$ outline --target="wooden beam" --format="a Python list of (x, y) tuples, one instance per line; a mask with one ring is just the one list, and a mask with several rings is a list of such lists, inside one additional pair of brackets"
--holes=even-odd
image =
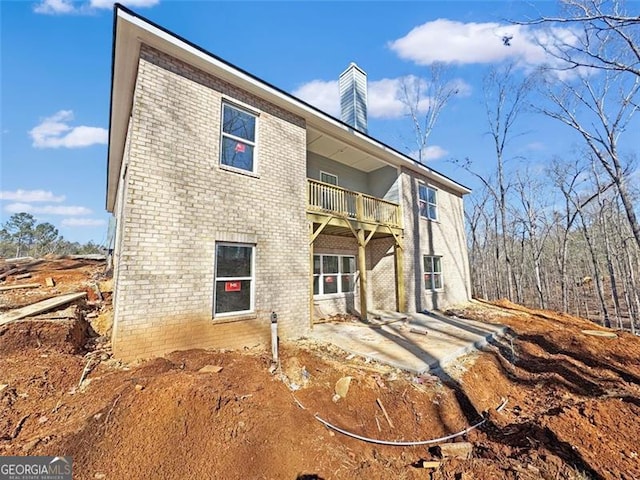
[[(310, 245), (311, 245), (330, 221), (332, 217), (331, 216), (327, 216), (317, 229), (312, 234), (310, 240)], [(311, 225), (313, 229), (313, 222)]]
[(404, 252), (402, 246), (397, 243), (394, 246), (395, 272), (396, 276), (396, 303), (398, 312), (407, 312), (404, 269)]
[(367, 245), (372, 238), (375, 233), (376, 233), (378, 226), (377, 224), (371, 231), (367, 237), (365, 241), (365, 246)]
[(358, 265), (360, 276), (360, 316), (362, 320), (367, 320), (367, 280), (366, 259), (365, 255), (366, 249), (364, 230), (358, 230)]
[(10, 322), (18, 320), (22, 318), (44, 312), (65, 304), (70, 303), (87, 295), (86, 292), (79, 292), (58, 296), (24, 307), (12, 310), (1, 315), (0, 316), (0, 326)]
[(309, 284), (310, 306), (309, 313), (310, 315), (309, 320), (310, 324), (310, 328), (313, 328), (314, 320), (314, 250), (313, 245), (315, 237), (311, 239), (309, 246), (309, 263), (310, 267)]
[(389, 231), (394, 238), (396, 245), (397, 246), (402, 249), (403, 248), (402, 243), (399, 237), (401, 236), (397, 235), (396, 234), (391, 227), (392, 226), (386, 225)]
[[(362, 229), (369, 231), (376, 227), (378, 228), (378, 232), (384, 232), (380, 227), (386, 227), (392, 236), (399, 236), (403, 235), (403, 229), (391, 226), (391, 225), (359, 220), (338, 216), (334, 214), (326, 214), (307, 211), (307, 217), (308, 221), (320, 224), (324, 223), (327, 218), (329, 218), (327, 225), (330, 226), (335, 226), (355, 231)], [(357, 236), (355, 232), (353, 236)]]
[(0, 291), (4, 291), (16, 289), (31, 288), (36, 288), (40, 287), (40, 283), (27, 283), (25, 284), (17, 284), (5, 286), (0, 286)]

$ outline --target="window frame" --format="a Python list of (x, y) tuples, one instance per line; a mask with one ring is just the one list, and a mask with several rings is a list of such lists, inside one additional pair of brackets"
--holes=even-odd
[[(335, 295), (345, 295), (354, 294), (355, 290), (355, 286), (356, 276), (358, 272), (356, 259), (356, 255), (334, 254), (325, 254), (319, 253), (314, 255), (314, 268), (312, 273), (314, 280), (314, 298), (319, 297), (325, 297)], [(324, 257), (337, 257), (338, 263), (338, 272), (332, 273), (334, 272), (323, 273)], [(328, 276), (335, 276), (338, 280), (338, 291), (331, 293), (324, 293), (324, 278)], [(346, 273), (343, 270), (343, 258), (348, 258), (353, 259), (354, 272)], [(351, 281), (353, 289), (349, 291), (344, 291), (343, 284), (343, 276), (351, 276)], [(316, 257), (320, 257), (320, 273), (316, 274), (315, 271), (315, 265)], [(318, 278), (318, 293), (315, 293), (315, 278)]]
[[(435, 187), (426, 183), (419, 182), (418, 187), (418, 205), (419, 213), (420, 217), (433, 221), (438, 221), (439, 217), (438, 198), (438, 189)], [(432, 191), (434, 196), (435, 201), (430, 203), (429, 198), (429, 191)], [(432, 218), (430, 215), (430, 207), (433, 207), (436, 215)], [(426, 198), (424, 199), (422, 198), (421, 193), (423, 189), (426, 191)], [(426, 215), (423, 214), (423, 211), (426, 212)]]
[[(213, 293), (213, 318), (224, 318), (255, 313), (255, 290), (256, 276), (255, 267), (256, 245), (251, 243), (229, 242), (220, 241), (215, 243), (215, 251)], [(218, 282), (246, 281), (250, 280), (250, 301), (249, 310), (244, 310), (228, 312), (216, 312), (217, 295), (216, 293)], [(245, 276), (218, 277), (218, 247), (243, 247), (251, 249), (251, 274), (249, 277)]]
[[(322, 183), (326, 183), (334, 186), (338, 186), (338, 182), (339, 180), (337, 175), (326, 171), (320, 170), (319, 173), (319, 179)], [(335, 178), (335, 183), (327, 182), (322, 179), (323, 175), (330, 176)]]
[[(439, 255), (423, 255), (423, 283), (425, 291), (440, 291), (444, 290), (444, 281), (442, 261), (443, 256)], [(440, 280), (440, 287), (435, 287), (434, 277), (438, 276)], [(435, 271), (434, 264), (434, 259), (438, 259), (439, 271)], [(427, 286), (426, 281), (427, 275), (430, 275), (430, 286)], [(427, 269), (427, 258), (430, 263), (430, 269)]]
[[(225, 99), (222, 101), (220, 123), (220, 148), (218, 161), (220, 168), (227, 169), (237, 172), (247, 174), (257, 174), (258, 141), (259, 119), (259, 113), (243, 106)], [(255, 120), (254, 131), (254, 140), (252, 141), (224, 131), (224, 114), (227, 107), (234, 109), (242, 113), (252, 116)], [(245, 169), (240, 167), (223, 163), (224, 143), (226, 137), (237, 142), (245, 144), (253, 148), (252, 163), (252, 170)]]

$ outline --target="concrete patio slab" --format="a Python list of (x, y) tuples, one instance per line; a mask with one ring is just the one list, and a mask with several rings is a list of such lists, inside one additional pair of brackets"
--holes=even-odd
[[(504, 335), (507, 327), (447, 316), (436, 312), (409, 314), (400, 314), (392, 312), (375, 312), (372, 316), (378, 324), (356, 323), (331, 323), (315, 325), (310, 335), (313, 339), (332, 344), (348, 352), (418, 374), (439, 368), (461, 356), (486, 345), (490, 339)], [(412, 328), (416, 331), (426, 331), (428, 334), (410, 332)]]

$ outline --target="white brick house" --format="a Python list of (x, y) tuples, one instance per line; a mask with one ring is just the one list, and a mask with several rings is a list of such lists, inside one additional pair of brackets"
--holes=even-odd
[(127, 359), (160, 355), (172, 350), (203, 347), (236, 348), (268, 341), (271, 312), (278, 314), (280, 337), (304, 337), (317, 317), (335, 312), (351, 311), (365, 317), (371, 309), (409, 311), (437, 308), (469, 299), (470, 291), (462, 197), (469, 189), (324, 113), (119, 6), (115, 10), (107, 191), (107, 209), (117, 219), (114, 252), (115, 305), (113, 343), (116, 356)]

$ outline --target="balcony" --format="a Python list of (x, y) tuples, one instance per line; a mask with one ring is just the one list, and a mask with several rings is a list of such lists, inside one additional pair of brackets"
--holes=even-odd
[(307, 178), (308, 192), (308, 202), (307, 209), (309, 213), (327, 216), (353, 224), (358, 224), (368, 230), (367, 225), (373, 226), (378, 225), (385, 226), (395, 230), (402, 230), (400, 206), (397, 204), (365, 194), (344, 189), (340, 187)]

